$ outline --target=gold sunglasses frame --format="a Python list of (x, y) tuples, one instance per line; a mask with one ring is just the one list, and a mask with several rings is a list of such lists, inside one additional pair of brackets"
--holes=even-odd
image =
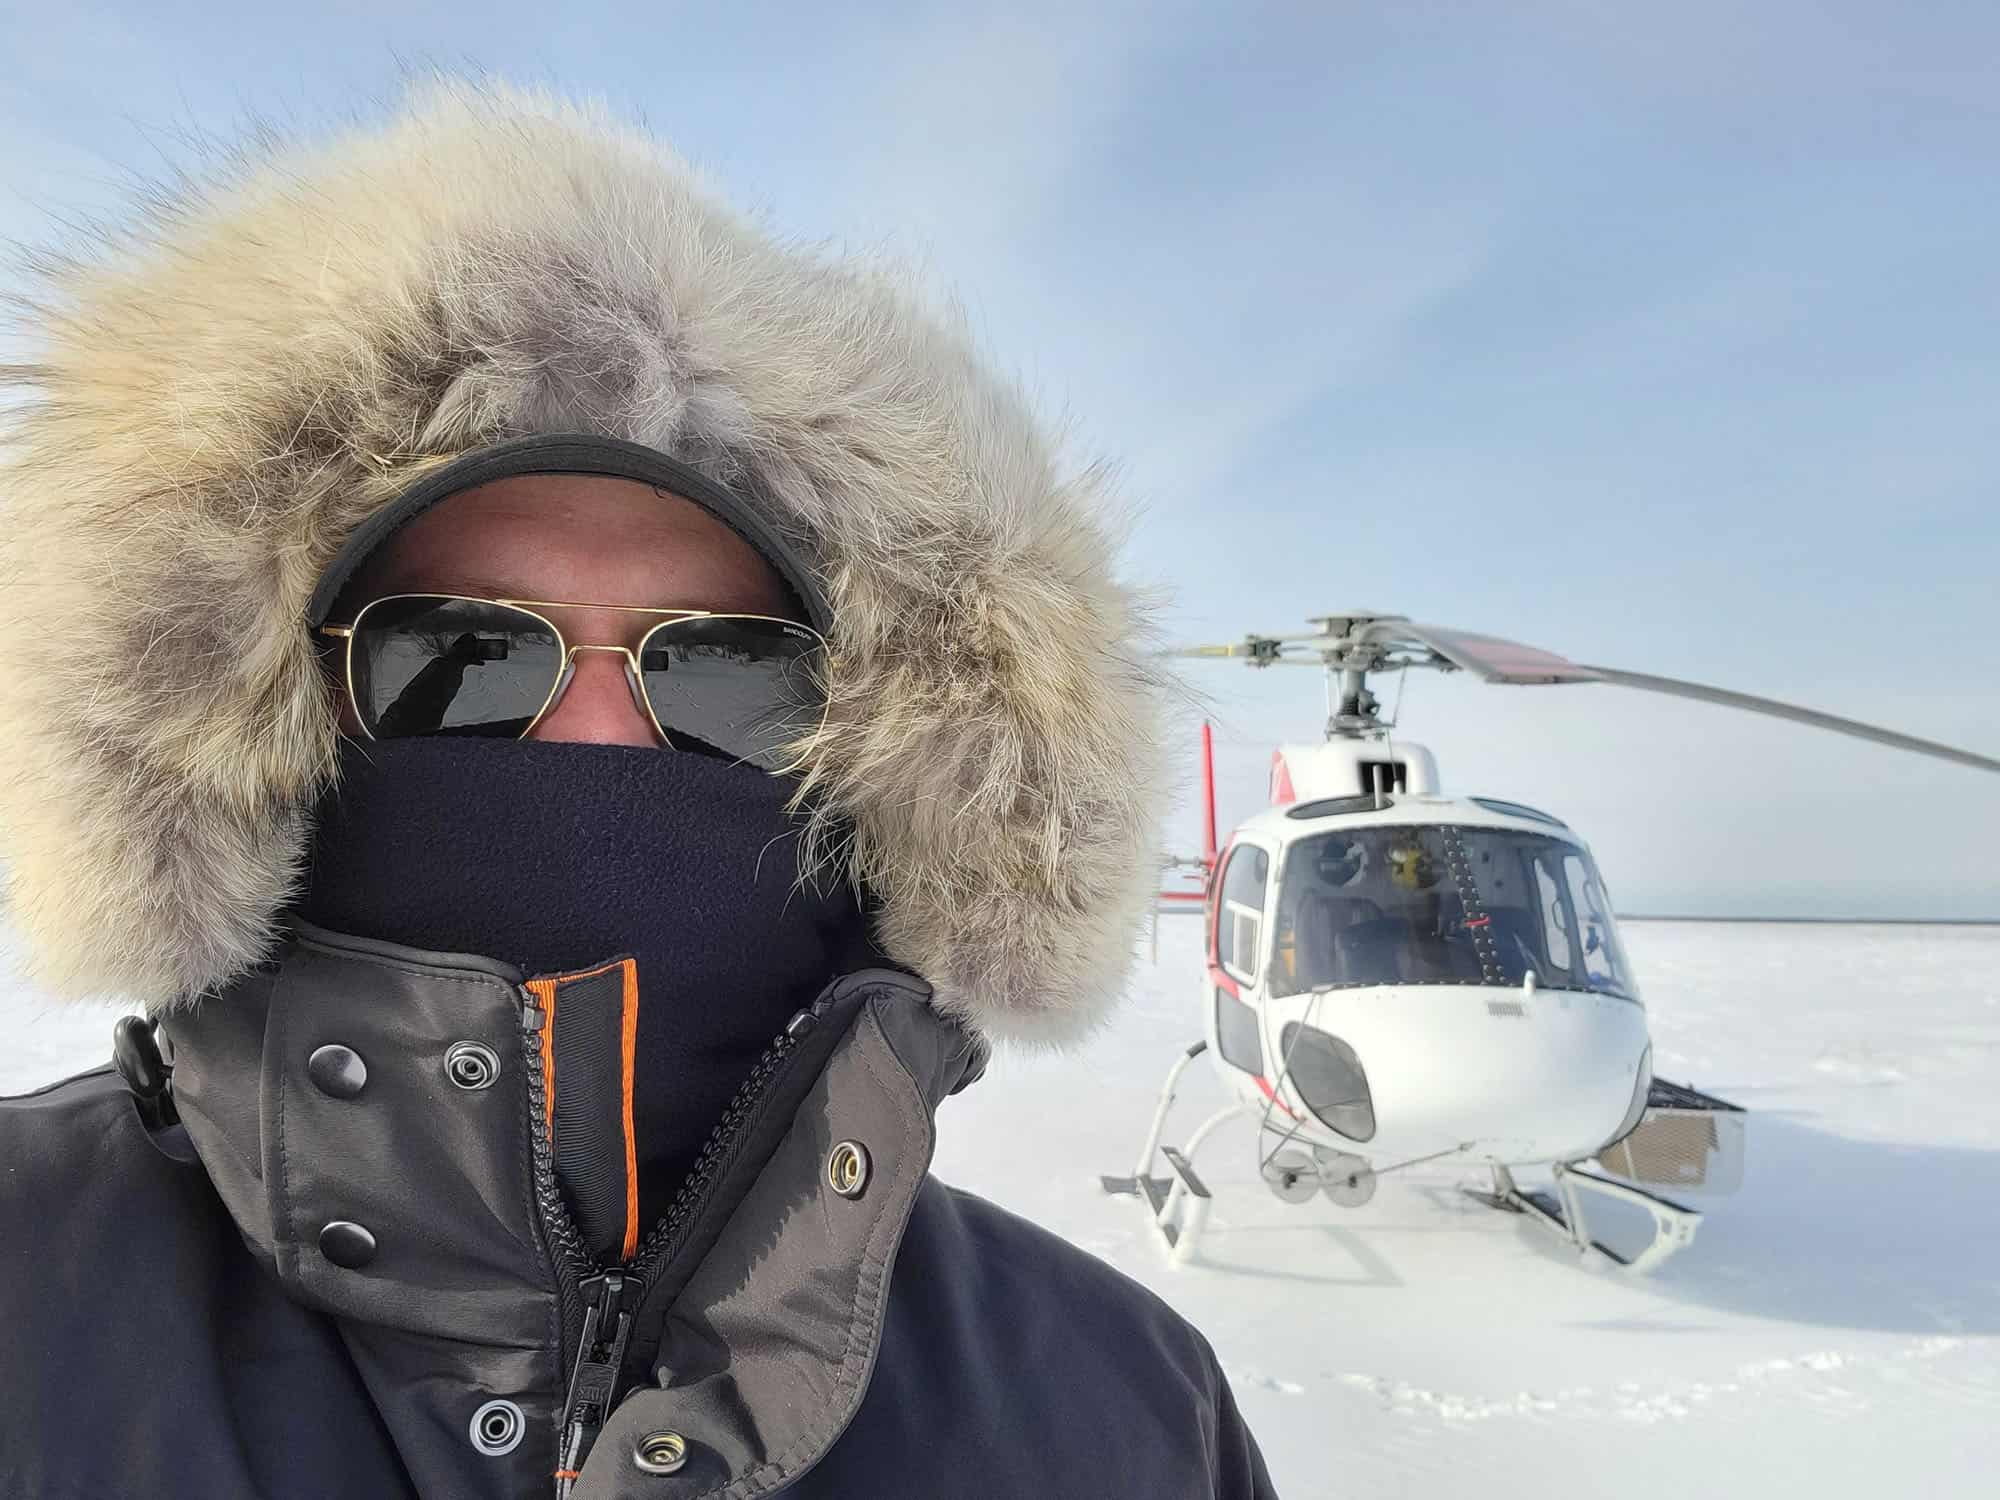
[[(563, 653), (561, 668), (546, 698), (516, 739), (526, 739), (560, 697), (573, 676), (576, 653), (589, 650), (613, 652), (625, 658), (627, 685), (665, 747), (680, 749), (656, 713), (645, 686), (640, 656), (656, 633), (668, 627), (693, 619), (738, 620), (777, 624), (808, 635), (817, 643), (822, 664), (830, 660), (830, 645), (817, 630), (794, 619), (752, 613), (533, 600), (424, 592), (386, 595), (368, 601), (346, 625), (323, 624), (317, 632), (343, 641), (343, 681), (356, 721), (370, 742), (378, 739), (364, 717), (353, 684), (353, 655), (356, 632), (370, 610), (379, 605), (405, 600), (432, 600), (494, 605), (511, 608), (541, 622), (551, 631)], [(642, 635), (637, 645), (570, 644), (555, 621), (538, 611), (552, 608), (592, 609), (665, 616)], [(819, 719), (808, 738), (824, 728), (829, 707), (828, 695), (822, 686)], [(772, 774), (783, 774), (794, 767), (772, 768)]]

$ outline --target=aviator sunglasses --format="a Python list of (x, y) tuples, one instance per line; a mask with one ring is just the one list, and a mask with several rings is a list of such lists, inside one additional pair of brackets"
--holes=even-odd
[[(427, 736), (525, 737), (541, 721), (569, 681), (578, 651), (610, 651), (624, 656), (628, 686), (666, 745), (782, 771), (791, 766), (801, 742), (820, 727), (825, 717), (825, 640), (815, 630), (791, 620), (757, 615), (435, 594), (398, 594), (370, 600), (347, 625), (321, 625), (319, 633), (345, 641), (345, 682), (358, 721), (371, 740)], [(635, 646), (568, 643), (545, 609), (589, 609), (657, 617)]]

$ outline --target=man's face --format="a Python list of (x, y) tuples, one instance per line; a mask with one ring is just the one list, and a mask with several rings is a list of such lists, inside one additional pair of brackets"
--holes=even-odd
[[(586, 475), (533, 475), (500, 480), (451, 496), (403, 527), (371, 557), (345, 591), (336, 619), (345, 619), (373, 598), (402, 593), (449, 593), (482, 597), (735, 612), (799, 618), (780, 577), (749, 544), (692, 502), (636, 481)], [(627, 685), (624, 657), (610, 651), (581, 651), (568, 686), (527, 738), (658, 747), (661, 741)], [(570, 645), (633, 645), (656, 617), (594, 609), (550, 611)], [(354, 737), (362, 733), (343, 688), (339, 694), (340, 730)]]

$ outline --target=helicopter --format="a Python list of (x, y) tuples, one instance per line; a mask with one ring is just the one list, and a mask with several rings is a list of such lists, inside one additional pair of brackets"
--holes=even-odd
[[(1585, 840), (1558, 816), (1513, 801), (1444, 793), (1435, 756), (1384, 721), (1369, 676), (1415, 669), (1468, 672), (1493, 685), (1608, 683), (1756, 712), (1997, 773), (2000, 760), (1806, 708), (1671, 678), (1578, 664), (1531, 646), (1376, 612), (1315, 617), (1311, 632), (1179, 648), (1168, 656), (1322, 669), (1328, 706), (1323, 743), (1278, 745), (1270, 766), (1269, 806), (1216, 844), (1212, 730), (1203, 723), (1204, 847), (1201, 858), (1165, 862), (1199, 876), (1198, 890), (1160, 893), (1167, 909), (1200, 910), (1207, 940), (1199, 993), (1204, 1035), (1174, 1059), (1133, 1173), (1100, 1179), (1105, 1192), (1137, 1198), (1177, 1266), (1194, 1259), (1213, 1196), (1195, 1169), (1196, 1153), (1227, 1123), (1248, 1118), (1257, 1127), (1259, 1176), (1281, 1201), (1365, 1205), (1383, 1176), (1424, 1164), (1473, 1165), (1491, 1172), (1491, 1190), (1464, 1189), (1471, 1199), (1545, 1227), (1581, 1256), (1645, 1274), (1693, 1242), (1702, 1217), (1671, 1192), (1730, 1193), (1742, 1182), (1745, 1112), (1737, 1105), (1654, 1075), (1648, 1019), (1601, 872)], [(1183, 1073), (1205, 1054), (1220, 1074), (1230, 1099), (1177, 1148), (1162, 1142)], [(1637, 1206), (1651, 1236), (1615, 1248), (1592, 1231), (1591, 1204), (1603, 1198)], [(1515, 1170), (1547, 1167), (1553, 1188), (1522, 1188)]]

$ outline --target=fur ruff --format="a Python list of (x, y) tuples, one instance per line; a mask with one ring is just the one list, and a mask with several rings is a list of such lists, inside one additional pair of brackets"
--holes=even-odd
[(46, 260), (28, 316), (35, 353), (7, 372), (24, 397), (0, 426), (0, 839), (8, 909), (32, 982), (55, 994), (122, 993), (156, 1010), (191, 1003), (266, 956), (301, 873), (308, 809), (337, 766), (334, 707), (302, 621), (310, 591), (344, 536), (430, 464), (502, 438), (555, 430), (611, 434), (670, 452), (757, 504), (813, 557), (835, 612), (831, 717), (804, 759), (825, 859), (873, 894), (888, 952), (932, 981), (943, 1005), (995, 1035), (1053, 1043), (1088, 1031), (1119, 993), (1156, 880), (1164, 683), (1145, 648), (1146, 610), (1116, 579), (1103, 471), (1066, 467), (1018, 389), (982, 366), (961, 323), (892, 271), (778, 243), (721, 204), (678, 156), (595, 110), (490, 84), (429, 85), (388, 123), (311, 147), (263, 144), (161, 195), (89, 255)]

